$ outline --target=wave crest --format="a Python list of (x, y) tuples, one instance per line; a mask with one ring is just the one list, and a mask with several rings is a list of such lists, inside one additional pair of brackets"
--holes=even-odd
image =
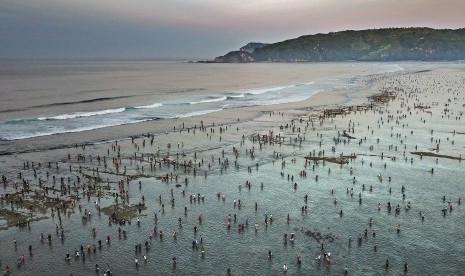
[(225, 96), (221, 97), (215, 98), (204, 99), (206, 100), (194, 101), (188, 103), (192, 105), (197, 104), (205, 103), (216, 102), (223, 101), (227, 100), (227, 97)]
[(143, 106), (139, 106), (133, 107), (136, 109), (151, 109), (161, 107), (164, 105), (161, 103), (154, 103), (154, 104)]
[(46, 117), (42, 117), (36, 118), (41, 121), (46, 120), (66, 120), (79, 118), (84, 117), (89, 117), (102, 115), (118, 113), (124, 112), (127, 109), (123, 107), (124, 108), (111, 109), (98, 111), (88, 112), (78, 112), (69, 114), (65, 114), (54, 116)]

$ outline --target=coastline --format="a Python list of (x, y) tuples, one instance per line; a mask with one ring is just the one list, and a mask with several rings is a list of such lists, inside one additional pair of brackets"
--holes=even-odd
[[(132, 124), (133, 123), (78, 132), (72, 132), (48, 135), (17, 140), (8, 140), (0, 141), (0, 155), (7, 155), (47, 150), (68, 148), (73, 147), (78, 144), (110, 143), (115, 140), (122, 140), (149, 134), (158, 135), (173, 131), (173, 127), (180, 127), (183, 122), (188, 125), (194, 125), (202, 121), (223, 125), (252, 120), (261, 116), (264, 112), (275, 111), (293, 110), (320, 109), (326, 106), (341, 105), (354, 105), (365, 104), (370, 96), (374, 93), (379, 93), (375, 90), (371, 90), (370, 85), (366, 84), (358, 83), (355, 88), (332, 89), (318, 92), (305, 100), (267, 105), (260, 105), (231, 108), (227, 108), (217, 111), (205, 114), (182, 118), (164, 119), (155, 119), (143, 122)], [(355, 76), (358, 78), (366, 78), (373, 75), (366, 75), (364, 76)], [(388, 74), (394, 73), (376, 73), (372, 76)]]
[[(64, 209), (55, 205), (51, 209), (62, 210), (63, 223), (46, 210), (47, 219), (31, 223), (24, 232), (13, 227), (4, 231), (6, 241), (18, 237), (21, 252), (31, 231), (35, 237), (41, 232), (53, 231), (56, 222), (57, 234), (52, 236), (54, 248), (38, 241), (33, 246), (40, 252), (51, 250), (60, 257), (72, 247), (85, 243), (92, 244), (108, 235), (112, 237), (113, 243), (91, 253), (85, 262), (72, 262), (61, 268), (61, 272), (84, 271), (92, 273), (94, 264), (113, 259), (112, 270), (127, 273), (154, 268), (159, 273), (172, 273), (171, 256), (177, 256), (179, 263), (175, 273), (220, 273), (231, 267), (239, 273), (251, 272), (239, 264), (251, 261), (239, 254), (245, 250), (257, 250), (251, 259), (257, 264), (256, 272), (269, 269), (270, 273), (279, 273), (283, 262), (292, 263), (290, 270), (317, 273), (321, 269), (341, 274), (347, 266), (354, 274), (369, 271), (374, 274), (384, 271), (381, 265), (389, 257), (395, 274), (405, 261), (415, 275), (424, 273), (423, 265), (431, 256), (424, 253), (433, 250), (438, 257), (453, 245), (445, 241), (433, 230), (451, 223), (464, 214), (460, 204), (459, 184), (446, 179), (460, 175), (462, 168), (463, 137), (459, 133), (463, 99), (451, 96), (460, 93), (463, 70), (440, 68), (427, 71), (414, 69), (402, 72), (358, 77), (361, 86), (316, 94), (303, 102), (225, 110), (197, 117), (154, 121), (131, 126), (129, 130), (124, 126), (84, 133), (41, 138), (53, 144), (50, 139), (66, 139), (70, 147), (0, 156), (0, 164), (8, 180), (4, 186), (17, 201), (22, 197), (20, 192), (15, 193), (12, 183), (20, 172), (40, 194), (44, 190), (36, 185), (42, 181), (52, 191), (44, 199), (73, 197), (76, 201)], [(149, 232), (156, 253), (146, 250), (149, 260), (146, 267), (133, 268), (133, 245), (145, 241)], [(140, 219), (141, 225), (122, 225), (106, 217), (112, 213), (99, 212), (99, 206), (113, 211), (118, 205), (130, 208), (122, 215), (126, 219)], [(194, 226), (206, 237), (207, 258), (203, 259), (198, 251), (190, 248)], [(43, 264), (57, 261), (38, 254), (27, 260), (43, 273)], [(397, 97), (371, 106), (370, 96), (392, 91)], [(317, 254), (323, 254), (320, 244), (333, 253), (332, 261), (313, 262)], [(281, 243), (276, 243), (284, 233), (296, 233), (297, 241)], [(121, 194), (122, 202), (115, 204), (115, 195), (122, 186), (130, 191), (127, 195)], [(362, 235), (369, 218), (376, 236)], [(441, 116), (443, 107), (449, 100), (452, 118)], [(294, 265), (295, 255), (300, 251), (304, 257), (302, 268)], [(446, 270), (451, 273), (460, 267), (458, 259), (453, 259)], [(5, 247), (1, 253), (6, 263), (11, 263), (12, 257), (5, 257), (12, 249)], [(49, 172), (63, 181), (64, 189), (48, 177)], [(117, 235), (118, 226), (128, 231), (128, 240)], [(83, 145), (93, 135), (105, 142)], [(274, 262), (266, 263), (266, 250), (273, 250)], [(387, 203), (399, 206), (399, 211), (385, 211)], [(418, 212), (427, 214), (427, 222), (420, 225)], [(452, 248), (455, 257), (465, 252), (464, 247)], [(157, 237), (157, 227), (167, 233), (165, 240)], [(421, 254), (403, 246), (405, 242), (412, 243)], [(179, 244), (170, 237), (173, 230), (178, 231)], [(92, 213), (92, 219), (80, 220), (87, 210)], [(97, 238), (88, 237), (92, 226), (96, 228)], [(441, 213), (441, 208), (455, 203), (454, 208)], [(66, 239), (60, 239), (59, 227), (64, 228)], [(347, 244), (348, 234), (354, 236), (354, 245)], [(182, 217), (184, 227), (177, 227), (177, 218)], [(268, 214), (272, 214), (276, 222), (268, 224)], [(346, 157), (331, 165), (331, 158)], [(226, 218), (233, 226), (231, 230), (225, 227)], [(436, 155), (427, 155), (439, 144)], [(153, 145), (146, 135), (153, 131)], [(144, 207), (138, 215), (138, 205), (145, 201)], [(461, 234), (446, 230), (447, 234), (454, 237)], [(30, 214), (18, 203), (18, 211)], [(120, 250), (130, 257), (118, 258)], [(251, 225), (240, 230), (246, 219)], [(33, 199), (32, 204), (43, 203), (42, 199)], [(433, 101), (439, 105), (426, 108)], [(107, 156), (105, 165), (99, 159)], [(324, 112), (336, 109), (343, 112)], [(302, 199), (308, 193), (309, 201)], [(205, 203), (199, 199), (205, 194)], [(203, 223), (197, 218), (204, 215)], [(367, 261), (366, 254), (373, 254)], [(433, 239), (425, 244), (425, 238)]]
[[(95, 150), (100, 150), (116, 142), (128, 147), (131, 140), (140, 139), (156, 138), (161, 145), (171, 144), (173, 135), (177, 135), (190, 129), (222, 127), (234, 127), (238, 129), (248, 128), (255, 134), (257, 126), (263, 123), (269, 127), (276, 127), (286, 121), (304, 117), (311, 118), (316, 118), (325, 114), (327, 110), (332, 110), (336, 109), (347, 110), (367, 109), (373, 102), (372, 97), (383, 93), (373, 83), (380, 79), (394, 77), (400, 74), (415, 74), (416, 70), (398, 72), (382, 73), (370, 75), (356, 76), (357, 85), (351, 88), (335, 89), (321, 93), (316, 93), (306, 100), (294, 102), (261, 106), (254, 106), (226, 109), (206, 114), (183, 118), (156, 120), (133, 124), (117, 126), (75, 133), (68, 133), (24, 139), (34, 141), (32, 148), (27, 148), (28, 143), (23, 143), (27, 146), (23, 151), (0, 154), (0, 163), (8, 165), (0, 167), (4, 171), (8, 170), (11, 158), (39, 162), (43, 158), (53, 158), (53, 156), (65, 156), (67, 152), (83, 147), (91, 147)], [(2, 141), (17, 145), (18, 141)], [(34, 217), (34, 220), (40, 220), (48, 217)], [(204, 143), (197, 139), (194, 143)], [(282, 116), (269, 116), (276, 113)], [(20, 220), (29, 220), (21, 216)], [(69, 141), (63, 144), (58, 141)], [(182, 139), (177, 142), (185, 143)], [(45, 146), (50, 144), (54, 146)]]

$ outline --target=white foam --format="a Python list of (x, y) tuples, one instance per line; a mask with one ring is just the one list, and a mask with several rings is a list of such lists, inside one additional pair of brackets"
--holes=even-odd
[(245, 94), (243, 93), (238, 94), (230, 95), (227, 97), (232, 98), (244, 98), (245, 96)]
[(223, 110), (222, 108), (218, 108), (220, 109), (215, 109), (205, 110), (197, 111), (181, 114), (174, 116), (174, 118), (183, 118), (197, 116), (203, 115), (211, 113), (216, 112)]
[(93, 130), (123, 125), (139, 123), (151, 120), (152, 119), (139, 119), (141, 120), (127, 121), (120, 122), (114, 123), (105, 123), (94, 125), (80, 127), (72, 129), (55, 128), (51, 128), (51, 130), (45, 131), (41, 131), (33, 133), (29, 133), (19, 132), (9, 134), (2, 137), (2, 139), (9, 140), (19, 140), (38, 137), (47, 136), (58, 134), (70, 133), (74, 133)]
[(323, 90), (316, 90), (303, 95), (296, 95), (289, 97), (279, 97), (281, 98), (272, 97), (263, 100), (253, 101), (249, 102), (253, 105), (262, 106), (274, 105), (277, 104), (281, 104), (297, 102), (306, 100), (319, 93), (325, 91)]
[(90, 112), (79, 112), (68, 114), (64, 114), (56, 116), (46, 117), (40, 117), (36, 119), (40, 120), (63, 120), (74, 119), (83, 117), (87, 117), (103, 115), (123, 112), (127, 109), (123, 107), (124, 108), (112, 109), (105, 110)]
[(257, 95), (266, 93), (273, 92), (289, 88), (292, 88), (296, 86), (297, 85), (289, 85), (285, 86), (281, 86), (264, 88), (249, 89), (247, 90), (246, 91), (247, 94)]
[(163, 106), (163, 104), (161, 103), (154, 103), (154, 104), (143, 106), (137, 106), (133, 108), (140, 109), (150, 109), (157, 108)]
[(224, 101), (228, 99), (226, 98), (228, 97), (224, 96), (223, 97), (207, 99), (198, 101), (189, 102), (189, 104), (193, 104), (191, 105), (205, 103), (215, 102)]

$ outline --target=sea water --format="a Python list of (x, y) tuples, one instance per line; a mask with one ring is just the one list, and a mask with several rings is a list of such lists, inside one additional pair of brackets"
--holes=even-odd
[(397, 64), (384, 64), (370, 63), (358, 65), (353, 63), (330, 64), (248, 64), (243, 66), (236, 64), (201, 64), (182, 62), (114, 61), (1, 61), (0, 66), (1, 93), (0, 128), (0, 140), (18, 140), (64, 133), (80, 132), (154, 120), (190, 117), (238, 107), (275, 104), (293, 102), (304, 100), (319, 92), (355, 85), (349, 81), (354, 76), (362, 74), (388, 72), (403, 69)]
[[(230, 166), (222, 171), (216, 164), (206, 177), (190, 175), (185, 198), (172, 183), (162, 183), (152, 177), (137, 179), (131, 182), (129, 203), (137, 203), (144, 194), (148, 209), (142, 212), (140, 228), (135, 224), (120, 226), (128, 232), (127, 238), (118, 239), (118, 224), (109, 226), (107, 215), (97, 216), (92, 200), (81, 199), (82, 206), (92, 211), (92, 220), (83, 222), (79, 210), (62, 219), (65, 237), (62, 243), (55, 231), (56, 217), (31, 223), (31, 227), (3, 229), (0, 251), (3, 266), (13, 265), (14, 275), (93, 275), (96, 262), (103, 272), (108, 266), (117, 275), (225, 275), (229, 267), (234, 275), (281, 275), (283, 264), (289, 265), (289, 275), (341, 275), (347, 266), (350, 275), (403, 275), (403, 262), (408, 262), (410, 275), (460, 275), (463, 268), (463, 213), (457, 205), (453, 213), (443, 216), (441, 195), (456, 201), (462, 188), (463, 164), (456, 160), (442, 159), (437, 164), (431, 157), (404, 162), (400, 139), (387, 128), (376, 129), (375, 135), (367, 135), (369, 140), (360, 147), (356, 141), (336, 147), (335, 155), (355, 152), (361, 156), (345, 166), (329, 163), (306, 167), (308, 178), (300, 178), (296, 173), (302, 169), (309, 152), (326, 149), (328, 156), (338, 130), (346, 129), (348, 122), (340, 118), (308, 131), (302, 143), (266, 144), (260, 149), (247, 138), (256, 133), (267, 134), (274, 122), (250, 122), (238, 131), (231, 126), (220, 147), (215, 143), (192, 144), (172, 151), (203, 159), (215, 164), (224, 149), (231, 164), (235, 158), (231, 151), (233, 146), (240, 148), (239, 167)], [(337, 69), (356, 64), (282, 64), (230, 65), (209, 65), (149, 62), (105, 62), (46, 63), (44, 73), (40, 64), (30, 63), (10, 71), (4, 68), (2, 80), (7, 79), (2, 101), (11, 103), (2, 106), (2, 139), (27, 143), (32, 137), (67, 131), (83, 131), (99, 121), (106, 122), (98, 127), (110, 127), (114, 123), (136, 124), (138, 120), (173, 117), (225, 108), (225, 104), (238, 106), (262, 104), (305, 98), (336, 86), (350, 85), (353, 77), (370, 72), (358, 71)], [(410, 128), (396, 127), (409, 151), (414, 151), (415, 145), (424, 148), (432, 147), (430, 136), (419, 122), (409, 121)], [(66, 253), (72, 254), (80, 245), (95, 244), (98, 239), (104, 241), (103, 248), (87, 256), (86, 260), (63, 260)], [(333, 254), (331, 265), (314, 259), (322, 253), (321, 244), (303, 233), (308, 229), (334, 238), (333, 242), (323, 241), (324, 250)], [(362, 127), (376, 127), (379, 113), (350, 115)], [(154, 237), (149, 251), (145, 253), (143, 244), (155, 226), (165, 233), (163, 241)], [(442, 130), (435, 137), (446, 137), (461, 124), (446, 126), (438, 120), (429, 127)], [(412, 210), (388, 213), (385, 207), (387, 200), (405, 207), (407, 201), (412, 202)], [(206, 256), (191, 248), (192, 239), (204, 238)], [(371, 64), (380, 72), (399, 68), (397, 64)], [(228, 231), (226, 224), (228, 214), (236, 214), (237, 221)], [(189, 195), (205, 195), (205, 202), (189, 203)], [(40, 233), (52, 234), (52, 243), (39, 241)], [(26, 254), (26, 262), (19, 268), (14, 267), (20, 254)], [(368, 228), (368, 236), (359, 247), (356, 238)], [(185, 132), (181, 138), (173, 134), (172, 143), (190, 140)], [(284, 243), (283, 234), (296, 234), (296, 241)], [(305, 193), (309, 196), (307, 213), (301, 213)], [(125, 161), (131, 173), (137, 171), (138, 163)], [(254, 159), (246, 155), (245, 150), (254, 147), (257, 152)], [(160, 73), (179, 80), (163, 83)], [(92, 154), (105, 154), (105, 148), (90, 148)], [(172, 188), (176, 202), (174, 208), (168, 202)], [(249, 222), (244, 232), (237, 232), (238, 224)], [(296, 257), (299, 251), (302, 255), (302, 267), (296, 266)], [(135, 253), (133, 246), (142, 242), (142, 254)], [(34, 257), (28, 257), (27, 244), (33, 245)], [(170, 266), (173, 255), (178, 259), (176, 271)], [(272, 224), (264, 225), (265, 215), (275, 218)], [(407, 198), (402, 200), (401, 185), (406, 185)], [(398, 144), (398, 151), (388, 151), (388, 144)], [(101, 206), (113, 203), (111, 198), (102, 198)], [(455, 136), (455, 144), (464, 145), (463, 137)], [(160, 194), (164, 199), (164, 213), (157, 199)], [(234, 207), (233, 201), (241, 199), (242, 208)], [(297, 137), (288, 129), (282, 132), (288, 137)], [(426, 213), (426, 221), (422, 224), (419, 211)], [(326, 66), (327, 73), (311, 75)], [(93, 239), (90, 232), (95, 226), (98, 237)], [(14, 167), (14, 172), (3, 172), (13, 177), (20, 168)], [(353, 198), (345, 192), (348, 188), (354, 188)], [(392, 266), (386, 270), (383, 266), (387, 258)], [(110, 245), (104, 242), (107, 235), (113, 237)], [(258, 73), (259, 84), (249, 75)], [(217, 81), (203, 84), (198, 78)], [(19, 241), (16, 250), (12, 243), (13, 237)], [(370, 217), (374, 219), (372, 229), (367, 225)], [(245, 187), (246, 180), (253, 184), (250, 190)], [(269, 249), (273, 254), (272, 260), (266, 259)], [(401, 233), (396, 233), (396, 224), (401, 224)], [(217, 193), (225, 194), (225, 201), (217, 197)], [(138, 268), (133, 264), (136, 257), (140, 259)], [(287, 174), (295, 176), (294, 181), (287, 180)], [(197, 219), (200, 212), (204, 221), (200, 224)], [(148, 262), (144, 265), (143, 254), (147, 254)], [(362, 204), (357, 203), (360, 192), (363, 200)], [(237, 76), (244, 76), (243, 87)], [(368, 192), (369, 185), (374, 185), (374, 192)], [(177, 240), (172, 239), (173, 231), (177, 231)], [(431, 166), (436, 168), (434, 175), (429, 172)], [(200, 227), (197, 235), (193, 231), (194, 226)], [(376, 208), (379, 201), (383, 204), (380, 211)], [(366, 145), (375, 145), (374, 153)], [(188, 207), (188, 215), (184, 216), (184, 206)], [(137, 181), (142, 182), (142, 190), (138, 189)], [(373, 228), (378, 238), (371, 238)], [(379, 158), (381, 151), (387, 156), (383, 159)], [(298, 188), (293, 190), (293, 182), (298, 183)], [(354, 241), (349, 247), (349, 234)], [(275, 158), (276, 153), (282, 154), (283, 158)], [(385, 179), (392, 175), (392, 184)], [(380, 183), (378, 174), (385, 177)], [(182, 217), (182, 228), (177, 222)], [(388, 156), (398, 157), (394, 162)], [(362, 192), (361, 183), (367, 186)], [(156, 145), (164, 150), (166, 145)], [(154, 213), (159, 219), (154, 223)], [(150, 148), (142, 151), (158, 151)], [(47, 133), (42, 128), (52, 129)], [(285, 218), (289, 214), (290, 224)], [(19, 91), (20, 99), (14, 91)]]

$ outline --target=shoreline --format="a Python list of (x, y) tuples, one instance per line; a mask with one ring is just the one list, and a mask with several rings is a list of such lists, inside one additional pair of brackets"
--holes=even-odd
[[(439, 68), (432, 71), (410, 71), (361, 77), (359, 89), (332, 91), (297, 103), (230, 110), (157, 124), (161, 134), (142, 136), (149, 124), (130, 129), (135, 135), (111, 141), (0, 157), (5, 177), (3, 190), (9, 193), (8, 199), (2, 198), (2, 206), (8, 209), (11, 201), (16, 213), (27, 215), (19, 230), (2, 230), (6, 240), (19, 240), (19, 252), (6, 245), (0, 252), (8, 265), (34, 235), (56, 231), (46, 242), (31, 242), (35, 250), (52, 254), (37, 254), (27, 260), (36, 271), (43, 271), (45, 265), (57, 260), (46, 256), (62, 256), (74, 246), (91, 244), (85, 261), (82, 256), (59, 268), (61, 273), (81, 271), (92, 273), (94, 265), (110, 261), (112, 269), (118, 273), (145, 272), (152, 268), (161, 274), (197, 272), (217, 275), (231, 268), (234, 273), (259, 272), (279, 273), (283, 263), (289, 263), (290, 271), (315, 274), (325, 270), (335, 274), (348, 270), (358, 275), (362, 272), (380, 273), (386, 258), (391, 262), (390, 273), (397, 273), (407, 261), (410, 273), (424, 275), (424, 263), (446, 251), (461, 255), (465, 249), (445, 242), (435, 230), (440, 226), (454, 242), (461, 231), (448, 231), (463, 226), (455, 223), (463, 214), (460, 195), (460, 183), (452, 182), (463, 172), (462, 152), (465, 141), (460, 126), (464, 100), (461, 95), (463, 72)], [(452, 258), (444, 271), (453, 272), (462, 260)], [(37, 216), (44, 205), (46, 219), (28, 224), (28, 220)], [(149, 257), (146, 264), (134, 267), (132, 256), (136, 258)], [(202, 236), (207, 240), (197, 248), (189, 243)], [(99, 248), (94, 244), (106, 237), (113, 240)], [(255, 251), (254, 257), (244, 258), (243, 251)], [(177, 256), (178, 266), (173, 270), (170, 261)], [(294, 262), (297, 254), (303, 256), (301, 265)], [(146, 240), (146, 252), (136, 248)], [(251, 261), (255, 262), (257, 268), (242, 266)], [(273, 262), (265, 254), (272, 251)], [(434, 154), (427, 154), (436, 146)], [(442, 107), (448, 103), (448, 112)], [(18, 267), (19, 274), (26, 272)], [(344, 103), (334, 104), (335, 99)]]
[[(369, 75), (357, 78), (358, 84), (356, 88), (348, 89), (336, 89), (322, 93), (317, 93), (305, 100), (297, 102), (260, 106), (253, 106), (222, 110), (217, 112), (184, 118), (160, 120), (138, 123), (139, 129), (148, 127), (155, 123), (159, 123), (158, 127), (163, 126), (156, 132), (140, 133), (129, 136), (118, 136), (107, 139), (88, 141), (81, 141), (78, 137), (77, 142), (49, 148), (27, 150), (8, 154), (0, 154), (0, 160), (11, 157), (17, 158), (23, 155), (30, 156), (40, 156), (48, 152), (56, 152), (63, 157), (63, 152), (88, 147), (100, 148), (117, 143), (126, 144), (137, 139), (154, 138), (167, 142), (165, 137), (185, 132), (217, 127), (228, 127), (241, 126), (256, 122), (264, 122), (269, 123), (271, 127), (276, 127), (286, 121), (304, 117), (312, 118), (337, 116), (345, 112), (349, 114), (356, 110), (364, 110), (384, 103), (375, 99), (376, 95), (383, 95), (382, 91), (374, 89), (373, 80), (394, 77), (400, 74), (414, 74), (418, 71), (407, 72), (404, 71)], [(127, 127), (127, 124), (103, 129), (91, 130), (97, 138), (101, 136), (100, 132), (118, 133), (118, 129)], [(341, 159), (307, 157), (306, 159), (316, 161), (320, 160), (343, 164), (342, 160), (353, 159), (349, 156), (341, 156)], [(50, 136), (57, 139), (62, 140), (67, 138), (62, 136), (76, 136), (75, 132)], [(25, 225), (29, 220), (25, 217), (20, 217), (19, 225)], [(270, 120), (270, 115), (277, 113), (282, 115)], [(49, 218), (45, 217), (34, 217), (31, 221)], [(47, 140), (51, 137), (29, 138), (33, 140), (38, 138)], [(10, 213), (5, 216), (15, 221)], [(145, 177), (140, 174), (131, 177)], [(89, 137), (85, 131), (82, 135)], [(158, 175), (156, 179), (162, 179)], [(359, 83), (363, 81), (364, 85)]]
[[(262, 105), (234, 108), (229, 108), (205, 114), (188, 117), (169, 119), (156, 119), (138, 123), (121, 125), (86, 131), (55, 134), (29, 138), (18, 140), (8, 140), (0, 141), (0, 148), (6, 148), (0, 152), (0, 156), (3, 156), (59, 149), (71, 148), (81, 144), (85, 144), (90, 145), (95, 144), (110, 143), (116, 140), (126, 140), (132, 137), (141, 137), (149, 133), (156, 136), (166, 134), (164, 133), (173, 131), (173, 126), (181, 126), (183, 122), (193, 126), (201, 121), (208, 121), (221, 125), (231, 124), (256, 119), (269, 111), (298, 110), (302, 111), (333, 106), (356, 105), (366, 104), (371, 94), (380, 92), (373, 91), (369, 84), (363, 84), (358, 83), (356, 88), (333, 89), (326, 91), (320, 91), (304, 100), (286, 103), (266, 105)], [(397, 72), (377, 73), (370, 75), (356, 76), (357, 82), (360, 82), (359, 78), (368, 78), (379, 76), (397, 74), (404, 71), (395, 71)], [(34, 147), (16, 150), (16, 144), (24, 144), (22, 145), (34, 144)], [(157, 127), (157, 131), (141, 132), (140, 129), (153, 129)], [(134, 129), (135, 134), (131, 135), (132, 132), (124, 131), (128, 128)], [(64, 144), (59, 141), (72, 141), (72, 142)], [(44, 146), (52, 142), (53, 146)]]

